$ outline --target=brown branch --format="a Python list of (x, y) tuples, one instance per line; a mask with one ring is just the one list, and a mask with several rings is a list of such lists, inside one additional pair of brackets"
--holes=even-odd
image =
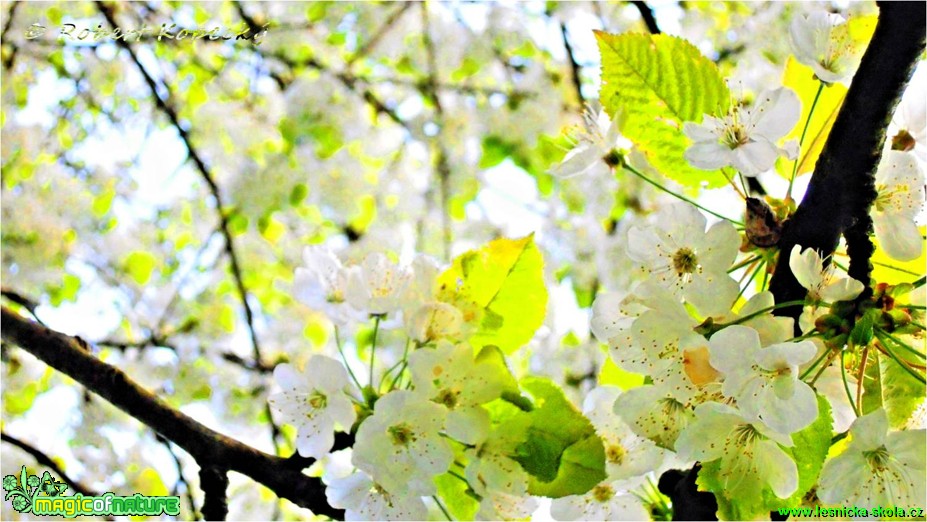
[(0, 440), (8, 443), (22, 450), (27, 453), (35, 459), (39, 465), (49, 468), (52, 472), (64, 482), (68, 484), (75, 492), (87, 496), (95, 496), (96, 494), (84, 486), (79, 482), (69, 477), (61, 467), (51, 458), (47, 454), (25, 442), (4, 432), (0, 432)]
[[(770, 286), (777, 303), (803, 299), (807, 292), (798, 282), (789, 268), (789, 253), (795, 245), (816, 249), (824, 257), (831, 255), (836, 248), (840, 236), (850, 230), (853, 238), (866, 231), (852, 228), (865, 226), (860, 220), (868, 211), (875, 197), (874, 172), (880, 159), (885, 138), (885, 129), (919, 58), (925, 47), (925, 2), (885, 2), (879, 3), (880, 13), (875, 32), (862, 60), (816, 166), (805, 196), (794, 215), (784, 225), (782, 238), (779, 243), (780, 255)], [(851, 266), (868, 265), (869, 261), (865, 248), (860, 248), (861, 254), (851, 258)], [(777, 310), (777, 314), (798, 317), (802, 307), (790, 307)], [(853, 268), (854, 273), (868, 285), (868, 270)]]
[(302, 474), (302, 463), (294, 463), (286, 459), (265, 453), (206, 427), (187, 415), (171, 407), (155, 395), (141, 387), (120, 370), (101, 361), (80, 347), (76, 339), (49, 329), (25, 319), (4, 307), (0, 307), (0, 328), (3, 340), (16, 344), (57, 370), (62, 372), (157, 432), (187, 452), (201, 465), (219, 466), (245, 475), (269, 488), (278, 496), (321, 515), (342, 519), (344, 511), (331, 508), (327, 502), (321, 480)]
[(23, 307), (30, 313), (35, 320), (44, 325), (41, 319), (37, 315), (35, 310), (38, 306), (38, 302), (33, 299), (29, 298), (14, 290), (7, 287), (3, 287), (0, 290), (0, 295), (13, 303)]
[(582, 86), (581, 67), (575, 58), (573, 49), (568, 36), (566, 25), (563, 21), (559, 24), (565, 51), (571, 67), (571, 77), (577, 97), (578, 103), (582, 106), (584, 99), (582, 91)]

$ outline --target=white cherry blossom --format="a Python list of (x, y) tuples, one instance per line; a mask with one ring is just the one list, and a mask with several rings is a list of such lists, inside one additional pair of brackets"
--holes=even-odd
[(759, 419), (772, 429), (784, 434), (790, 434), (814, 422), (818, 414), (817, 398), (811, 387), (798, 379), (798, 367), (812, 359), (817, 351), (815, 345), (809, 341), (777, 344), (761, 349), (759, 334), (751, 328), (739, 325), (727, 327), (713, 335), (710, 341), (710, 365), (724, 373), (723, 394), (735, 399), (744, 416)]
[(659, 467), (664, 459), (665, 451), (659, 448), (651, 441), (635, 434), (631, 429), (614, 411), (614, 403), (622, 391), (616, 387), (604, 386), (592, 390), (584, 399), (583, 412), (592, 423), (603, 442), (606, 458), (606, 470), (609, 481), (622, 480), (643, 475)]
[(816, 250), (810, 248), (802, 250), (801, 245), (795, 245), (790, 253), (789, 266), (799, 283), (808, 290), (808, 299), (815, 301), (824, 301), (828, 302), (845, 301), (855, 298), (863, 289), (862, 283), (852, 278), (836, 276), (834, 272), (834, 264), (829, 264), (826, 270), (823, 265), (823, 260)]
[(754, 495), (768, 486), (777, 497), (786, 498), (795, 492), (798, 486), (798, 471), (795, 462), (778, 445), (792, 447), (791, 438), (768, 429), (763, 423), (746, 417), (730, 406), (715, 402), (708, 402), (696, 407), (694, 421), (681, 433), (676, 443), (676, 449), (681, 458), (706, 462), (721, 458), (721, 480), (725, 489), (732, 497)]
[(910, 261), (920, 257), (923, 247), (923, 240), (915, 220), (924, 207), (925, 195), (925, 178), (924, 173), (916, 157), (912, 154), (893, 150), (884, 154), (876, 172), (875, 180), (877, 196), (870, 212), (876, 237), (880, 246), (891, 257), (900, 261)]
[(446, 427), (449, 436), (466, 443), (473, 443), (484, 438), (489, 426), (489, 415), (479, 406), (499, 397), (503, 390), (505, 376), (489, 364), (475, 362), (472, 346), (465, 343), (455, 345), (442, 341), (436, 349), (422, 348), (409, 355), (409, 362), (415, 393), (422, 394), (429, 400), (444, 406), (449, 410)]
[(568, 496), (554, 499), (551, 505), (551, 515), (554, 520), (562, 521), (585, 520), (591, 521), (608, 520), (649, 520), (649, 512), (638, 497), (628, 490), (637, 485), (631, 481), (605, 481), (597, 485), (585, 494)]
[(692, 404), (681, 402), (675, 398), (666, 385), (650, 385), (630, 389), (617, 398), (614, 405), (614, 412), (620, 416), (637, 435), (651, 440), (663, 448), (673, 450), (679, 435), (693, 418)]
[(705, 115), (702, 125), (687, 121), (684, 126), (684, 133), (695, 142), (685, 152), (684, 158), (697, 169), (712, 170), (731, 165), (744, 176), (755, 176), (772, 168), (780, 154), (793, 159), (798, 155), (797, 144), (789, 142), (783, 149), (776, 142), (790, 132), (800, 118), (801, 104), (797, 95), (785, 87), (762, 92), (751, 107), (735, 105), (728, 114), (721, 118)]
[(927, 162), (927, 66), (919, 65), (916, 69), (889, 126), (887, 135), (886, 146), (894, 150), (913, 153), (922, 164)]
[(409, 391), (399, 390), (384, 395), (377, 401), (373, 415), (364, 420), (356, 434), (353, 456), (354, 465), (372, 477), (375, 482), (391, 493), (406, 492), (411, 495), (434, 495), (436, 490), (433, 478), (447, 470), (454, 458), (453, 452), (447, 441), (439, 434), (444, 427), (447, 409)]
[(867, 506), (922, 506), (924, 501), (925, 481), (925, 450), (927, 443), (924, 429), (889, 432), (889, 424), (886, 412), (882, 407), (857, 419), (850, 430), (850, 442), (844, 452), (827, 461), (822, 469), (819, 481), (818, 495), (825, 504), (853, 504)]
[(714, 225), (706, 232), (706, 219), (696, 208), (687, 203), (676, 203), (657, 211), (653, 225), (632, 227), (628, 233), (630, 257), (636, 261), (641, 262), (654, 279), (694, 306), (705, 316), (727, 314), (738, 292), (738, 286), (727, 272), (735, 258), (740, 245), (740, 238), (733, 226), (725, 220)]
[(304, 370), (300, 372), (290, 364), (280, 364), (274, 370), (274, 379), (283, 391), (271, 395), (268, 399), (271, 407), (282, 414), (284, 421), (297, 427), (296, 447), (300, 455), (306, 457), (321, 458), (330, 451), (334, 443), (334, 430), (347, 431), (351, 429), (356, 417), (354, 406), (345, 391), (350, 385), (349, 377), (344, 367), (340, 362), (322, 355), (314, 355), (308, 362)]
[(363, 310), (373, 315), (383, 315), (400, 310), (404, 302), (403, 295), (411, 277), (409, 272), (398, 266), (381, 253), (371, 253), (364, 260), (357, 270), (351, 272), (347, 281), (346, 294), (347, 301), (358, 310)]
[(331, 480), (326, 489), (326, 498), (332, 507), (345, 510), (345, 521), (378, 520), (384, 521), (427, 520), (428, 511), (421, 497), (408, 494), (401, 490), (394, 493), (389, 492), (377, 484), (365, 472), (357, 471), (348, 476)]
[(304, 267), (298, 267), (295, 272), (294, 293), (297, 299), (311, 308), (325, 313), (336, 324), (342, 325), (363, 319), (364, 315), (347, 302), (347, 287), (350, 274), (358, 269), (354, 267), (345, 267), (334, 253), (327, 247), (315, 245), (306, 247), (303, 252)]
[(604, 160), (615, 149), (619, 135), (617, 124), (610, 118), (606, 111), (596, 106), (586, 106), (583, 113), (583, 127), (578, 134), (576, 146), (568, 152), (561, 162), (551, 169), (551, 173), (557, 176), (566, 177), (582, 174), (597, 166), (604, 168), (607, 166)]
[(811, 67), (821, 81), (829, 83), (840, 82), (852, 76), (858, 66), (863, 51), (863, 47), (854, 43), (846, 26), (847, 20), (841, 15), (824, 11), (816, 11), (805, 17), (796, 15), (790, 26), (792, 49), (798, 61)]

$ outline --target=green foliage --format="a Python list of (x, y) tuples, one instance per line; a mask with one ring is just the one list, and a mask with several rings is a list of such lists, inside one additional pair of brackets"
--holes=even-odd
[(154, 270), (157, 264), (157, 259), (150, 252), (140, 251), (134, 251), (127, 256), (124, 261), (125, 270), (132, 279), (139, 285), (145, 285), (149, 281)]
[(449, 473), (445, 473), (436, 477), (435, 482), (438, 494), (451, 515), (457, 520), (475, 520), (477, 512), (479, 508), (479, 504), (473, 496), (468, 484), (463, 480)]
[(621, 132), (641, 150), (651, 164), (665, 175), (685, 185), (694, 187), (706, 182), (711, 188), (724, 184), (724, 177), (717, 171), (705, 171), (691, 167), (683, 156), (691, 141), (682, 133), (684, 122), (700, 122), (705, 114), (717, 116), (725, 114), (731, 103), (731, 94), (716, 66), (687, 41), (667, 35), (651, 35), (632, 33), (618, 35), (596, 32), (602, 60), (602, 87), (600, 99), (607, 112), (618, 121)]
[(454, 304), (463, 310), (466, 321), (479, 321), (477, 331), (469, 341), (476, 347), (491, 345), (499, 347), (504, 353), (510, 353), (519, 348), (529, 340), (543, 321), (546, 309), (547, 293), (543, 276), (543, 260), (532, 235), (517, 240), (499, 239), (491, 242), (478, 250), (469, 251), (456, 258), (449, 269), (438, 277), (439, 300)]
[(535, 407), (527, 416), (530, 420), (527, 439), (517, 449), (518, 454), (515, 458), (529, 474), (529, 493), (554, 498), (585, 493), (606, 478), (604, 448), (591, 423), (572, 405), (559, 388), (547, 379), (527, 378), (522, 381), (522, 387), (534, 397)]

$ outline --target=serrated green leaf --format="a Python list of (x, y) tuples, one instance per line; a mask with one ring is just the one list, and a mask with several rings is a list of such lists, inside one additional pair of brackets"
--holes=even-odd
[(731, 103), (731, 96), (728, 88), (716, 66), (687, 41), (667, 35), (652, 35), (633, 33), (618, 35), (596, 32), (602, 60), (602, 86), (600, 98), (609, 115), (617, 119), (621, 132), (637, 146), (655, 168), (667, 176), (687, 186), (698, 186), (704, 182), (713, 187), (722, 185), (726, 181), (720, 171), (704, 171), (690, 166), (683, 156), (691, 141), (682, 132), (684, 122), (700, 122), (705, 114), (718, 115), (726, 113)]
[(530, 423), (527, 438), (517, 449), (517, 455), (513, 457), (529, 474), (528, 493), (555, 498), (585, 493), (606, 478), (604, 447), (592, 424), (569, 401), (558, 387), (548, 380), (539, 378), (528, 378), (522, 381), (522, 387), (534, 397), (536, 408), (526, 415)]
[(533, 234), (517, 240), (503, 239), (494, 240), (478, 250), (469, 251), (456, 258), (451, 267), (438, 277), (439, 300), (453, 304), (462, 310), (466, 321), (479, 322), (477, 331), (470, 339), (471, 344), (478, 348), (488, 345), (498, 346), (504, 353), (511, 353), (529, 341), (543, 321), (546, 309), (547, 293), (543, 278), (543, 259), (533, 239)]

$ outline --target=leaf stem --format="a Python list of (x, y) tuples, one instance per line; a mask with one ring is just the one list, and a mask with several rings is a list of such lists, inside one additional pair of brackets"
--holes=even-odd
[(844, 349), (841, 353), (841, 368), (843, 384), (848, 398), (851, 406), (853, 409), (856, 416), (860, 418), (860, 413), (856, 405), (851, 392), (848, 384), (846, 371), (845, 360), (846, 351)]
[(816, 359), (799, 377), (800, 380), (804, 380), (825, 357), (832, 356), (832, 352), (830, 350), (826, 350), (823, 354)]
[(665, 192), (691, 204), (700, 209), (714, 216), (740, 226), (743, 227), (743, 223), (727, 217), (713, 211), (697, 203), (693, 200), (669, 189), (661, 185), (633, 167), (625, 163), (622, 167), (625, 169), (639, 177), (646, 182)]
[(805, 300), (796, 300), (794, 301), (789, 301), (768, 307), (762, 309), (747, 315), (736, 319), (728, 323), (723, 323), (716, 325), (720, 327), (725, 327), (740, 324), (760, 315), (770, 312), (777, 309), (799, 305), (805, 305)]
[(819, 80), (819, 85), (803, 129), (799, 142), (799, 153), (794, 162), (793, 169), (790, 179), (786, 195), (786, 199), (790, 199), (792, 191), (794, 180), (797, 174), (798, 166), (802, 158), (802, 149), (805, 137), (809, 127), (815, 109), (820, 96), (824, 88), (824, 83)]

